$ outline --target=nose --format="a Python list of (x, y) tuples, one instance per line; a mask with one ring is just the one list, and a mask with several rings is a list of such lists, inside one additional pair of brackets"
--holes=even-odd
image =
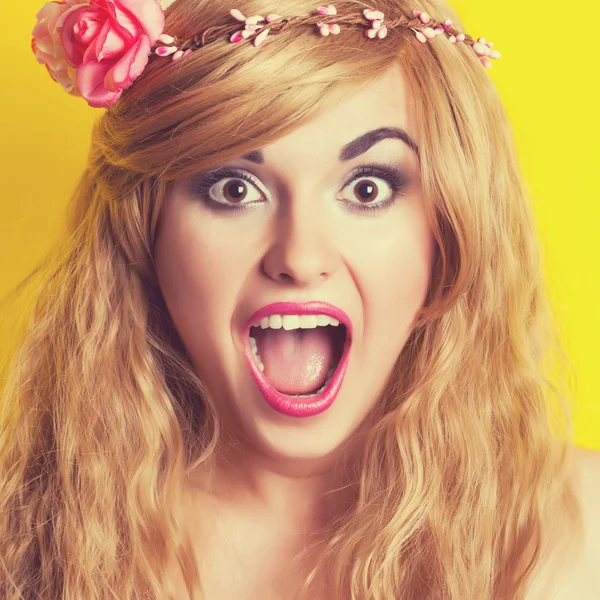
[(268, 277), (279, 283), (310, 287), (327, 279), (338, 269), (341, 262), (340, 249), (335, 247), (330, 225), (318, 208), (323, 203), (297, 198), (287, 203), (274, 221), (274, 229), (272, 241), (263, 259), (263, 270)]

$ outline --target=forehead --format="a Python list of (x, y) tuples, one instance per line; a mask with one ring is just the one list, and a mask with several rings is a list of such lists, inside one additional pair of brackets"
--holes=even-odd
[(401, 65), (395, 64), (371, 83), (369, 87), (351, 94), (341, 102), (321, 113), (287, 135), (261, 150), (267, 162), (274, 162), (284, 154), (313, 156), (318, 153), (338, 155), (340, 148), (346, 143), (367, 131), (383, 127), (396, 127), (404, 129), (414, 141), (417, 135), (412, 108), (411, 92)]

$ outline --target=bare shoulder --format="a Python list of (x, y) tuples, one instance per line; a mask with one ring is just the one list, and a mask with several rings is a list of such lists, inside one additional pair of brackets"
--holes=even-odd
[(528, 600), (597, 600), (600, 596), (600, 451), (577, 447), (573, 449), (572, 462), (573, 475), (581, 505), (585, 532), (583, 546), (572, 555), (565, 557), (561, 564), (556, 563), (542, 571), (527, 596)]
[[(576, 448), (575, 453), (579, 471), (580, 495), (586, 528), (586, 556), (591, 559), (596, 571), (600, 571), (600, 451), (582, 448)], [(600, 578), (596, 580), (600, 582)]]
[(579, 496), (581, 501), (586, 531), (586, 542), (585, 547), (588, 557), (593, 558), (598, 571), (600, 568), (600, 451), (578, 447), (574, 449), (574, 462), (579, 490)]

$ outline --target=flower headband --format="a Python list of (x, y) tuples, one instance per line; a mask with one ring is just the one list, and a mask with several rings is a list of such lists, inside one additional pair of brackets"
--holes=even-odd
[[(411, 30), (422, 44), (443, 34), (451, 45), (461, 41), (471, 46), (484, 66), (489, 69), (492, 65), (489, 59), (500, 59), (500, 52), (491, 49), (493, 44), (482, 38), (476, 40), (455, 30), (451, 20), (437, 22), (425, 12), (415, 9), (410, 17), (405, 15), (398, 19), (386, 20), (383, 13), (372, 8), (351, 12), (339, 19), (334, 5), (320, 6), (313, 15), (285, 17), (274, 13), (265, 16), (257, 15), (246, 17), (236, 8), (229, 11), (236, 24), (208, 28), (192, 38), (183, 41), (164, 33), (165, 20), (164, 10), (157, 0), (61, 0), (46, 3), (36, 15), (38, 22), (33, 29), (31, 46), (38, 62), (45, 65), (49, 73), (69, 94), (85, 98), (90, 106), (97, 108), (107, 107), (115, 103), (143, 72), (151, 55), (170, 57), (170, 61), (178, 61), (223, 34), (228, 34), (231, 44), (252, 38), (255, 47), (260, 47), (270, 34), (278, 34), (293, 26), (306, 25), (315, 28), (321, 36), (336, 35), (341, 31), (340, 25), (366, 25), (365, 36), (370, 39), (384, 39), (391, 28), (403, 26)], [(170, 5), (173, 0), (161, 0)]]

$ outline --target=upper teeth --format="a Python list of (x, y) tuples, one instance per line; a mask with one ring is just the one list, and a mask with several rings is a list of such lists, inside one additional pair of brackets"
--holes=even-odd
[(252, 326), (257, 327), (278, 329), (282, 328), (286, 330), (305, 329), (315, 328), (319, 326), (326, 326), (330, 325), (337, 326), (341, 323), (336, 319), (327, 315), (279, 315), (275, 314), (264, 318)]

